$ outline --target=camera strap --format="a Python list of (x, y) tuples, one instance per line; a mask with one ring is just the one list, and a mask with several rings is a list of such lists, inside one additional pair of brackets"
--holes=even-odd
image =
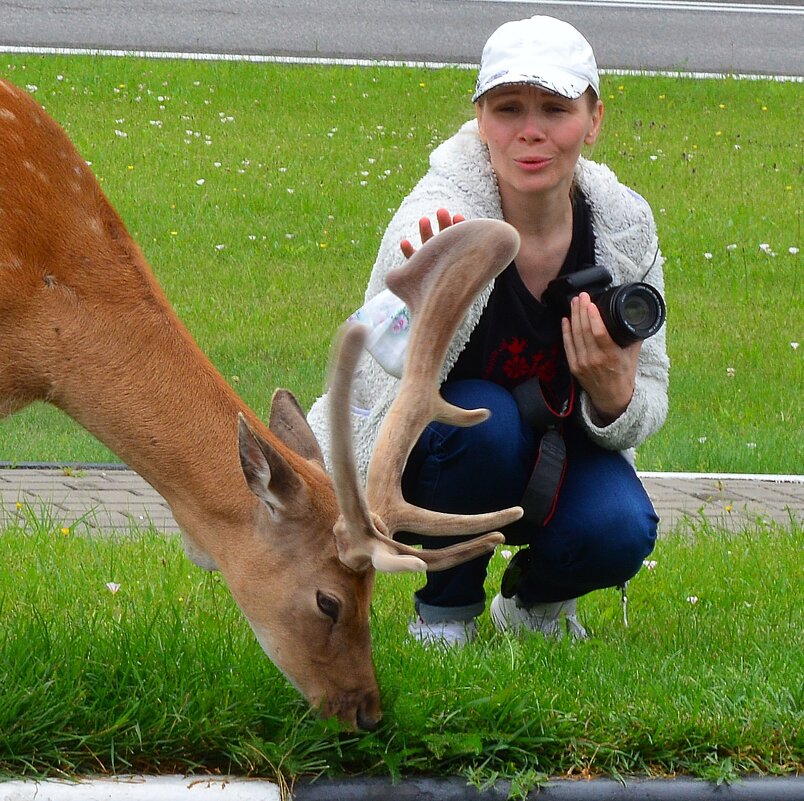
[(546, 399), (541, 381), (537, 376), (515, 387), (513, 391), (521, 416), (537, 435), (542, 432), (535, 464), (521, 501), (525, 519), (538, 526), (545, 526), (554, 514), (566, 469), (566, 448), (563, 436), (563, 423), (573, 412), (575, 400), (575, 382), (571, 380), (568, 392), (559, 408), (553, 408)]

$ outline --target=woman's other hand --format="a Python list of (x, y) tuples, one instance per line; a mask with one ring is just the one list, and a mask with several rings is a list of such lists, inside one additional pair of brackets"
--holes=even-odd
[[(444, 230), (452, 225), (456, 224), (465, 220), (464, 216), (459, 214), (453, 215), (446, 208), (439, 208), (436, 213), (436, 219), (438, 226), (439, 232)], [(431, 221), (429, 217), (422, 217), (419, 221), (420, 238), (423, 245), (425, 243), (435, 235), (434, 234)], [(402, 252), (406, 259), (409, 259), (416, 251), (411, 241), (406, 239), (401, 241), (400, 245)]]
[(593, 406), (604, 423), (609, 424), (615, 420), (624, 412), (631, 400), (634, 391), (637, 368), (642, 342), (638, 341), (623, 348), (613, 341), (606, 328), (599, 311), (586, 292), (572, 299), (570, 317), (562, 320), (562, 334), (570, 371), (589, 396)]

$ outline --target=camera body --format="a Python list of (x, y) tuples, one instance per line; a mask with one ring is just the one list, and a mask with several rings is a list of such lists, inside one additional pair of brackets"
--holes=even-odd
[(582, 292), (587, 292), (599, 311), (610, 337), (622, 347), (654, 335), (662, 326), (666, 318), (666, 306), (661, 294), (651, 285), (641, 282), (634, 282), (611, 287), (612, 276), (605, 267), (593, 266), (555, 279), (549, 283), (544, 298), (548, 306), (557, 309), (564, 316), (570, 316), (570, 300)]

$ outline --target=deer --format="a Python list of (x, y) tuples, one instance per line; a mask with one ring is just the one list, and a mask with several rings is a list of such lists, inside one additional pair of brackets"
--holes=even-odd
[[(379, 434), (365, 488), (355, 470), (349, 414), (352, 374), (364, 348), (365, 328), (351, 325), (335, 338), (329, 378), (333, 395), (331, 475), (297, 398), (287, 389), (276, 389), (265, 425), (227, 383), (174, 312), (144, 256), (65, 131), (27, 92), (0, 78), (0, 420), (33, 402), (51, 403), (91, 433), (148, 482), (167, 502), (180, 529), (187, 558), (205, 570), (217, 570), (267, 656), (320, 715), (338, 719), (345, 728), (373, 730), (383, 718), (372, 654), (368, 615), (376, 572), (440, 570), (491, 550), (504, 539), (498, 530), (521, 516), (520, 506), (471, 516), (441, 514), (410, 506), (401, 495), (400, 480), (410, 449), (433, 418), (470, 426), (486, 418), (487, 411), (452, 408), (440, 398), (438, 376), (448, 344), (475, 295), (512, 260), (520, 244), (514, 228), (500, 221), (474, 220), (447, 229), (423, 245), (387, 282), (407, 302), (412, 314), (408, 361), (398, 395)], [(394, 540), (400, 530), (447, 536), (479, 534), (465, 542), (427, 551)]]

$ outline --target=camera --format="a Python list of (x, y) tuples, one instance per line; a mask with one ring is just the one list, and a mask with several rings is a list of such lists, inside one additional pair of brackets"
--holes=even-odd
[(666, 305), (660, 293), (651, 285), (641, 282), (634, 282), (610, 287), (612, 276), (605, 267), (594, 266), (554, 279), (549, 283), (544, 297), (547, 305), (559, 310), (563, 316), (570, 316), (570, 300), (582, 292), (587, 292), (599, 311), (610, 337), (621, 347), (651, 337), (660, 329), (666, 318)]

